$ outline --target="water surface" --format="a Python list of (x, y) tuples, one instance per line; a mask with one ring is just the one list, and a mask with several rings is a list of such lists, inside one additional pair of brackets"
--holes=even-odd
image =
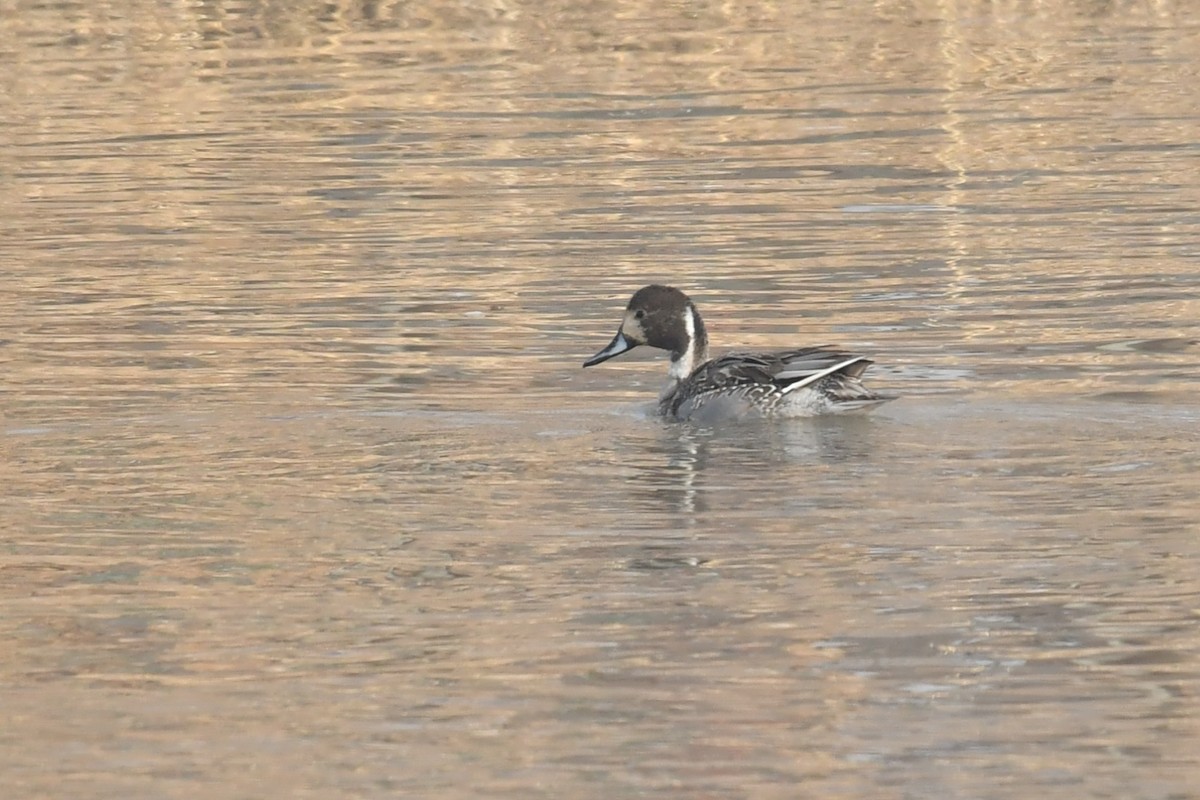
[[(1198, 577), (1200, 146), (1200, 17), (1186, 4), (804, 4), (236, 3), (18, 3), (1, 12), (0, 185), (0, 483), (0, 770), (8, 797), (310, 797), (1187, 798), (1200, 780)], [(697, 299), (716, 349), (832, 343), (872, 356), (871, 386), (902, 397), (870, 416), (708, 429), (666, 424), (651, 413), (666, 365), (643, 351), (583, 372), (578, 365), (610, 339), (629, 293), (651, 280), (677, 283)]]

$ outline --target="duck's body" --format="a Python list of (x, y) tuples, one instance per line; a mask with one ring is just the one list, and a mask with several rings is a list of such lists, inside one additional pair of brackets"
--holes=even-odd
[(668, 384), (660, 397), (659, 411), (669, 419), (708, 422), (731, 418), (760, 417), (795, 417), (854, 412), (867, 409), (891, 399), (871, 392), (862, 385), (860, 377), (871, 363), (869, 359), (822, 346), (766, 353), (732, 353), (709, 361), (707, 336), (703, 321), (691, 300), (684, 293), (672, 287), (653, 285), (640, 289), (629, 301), (621, 327), (609, 345), (583, 364), (587, 368), (643, 344), (669, 351), (671, 358)]

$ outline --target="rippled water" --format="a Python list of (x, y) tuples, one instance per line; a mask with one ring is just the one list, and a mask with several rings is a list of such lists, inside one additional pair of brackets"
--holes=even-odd
[[(1200, 14), (1184, 3), (795, 3), (155, 3), (12, 3), (0, 10), (0, 265), (0, 482), (0, 773), (7, 797), (476, 797), (1188, 798), (1200, 783), (1200, 500), (1200, 331)], [(651, 414), (666, 366), (641, 352), (584, 372), (579, 363), (610, 339), (629, 293), (651, 280), (677, 283), (697, 299), (716, 349), (833, 343), (874, 357), (870, 386), (902, 397), (869, 417), (702, 429), (664, 423)]]

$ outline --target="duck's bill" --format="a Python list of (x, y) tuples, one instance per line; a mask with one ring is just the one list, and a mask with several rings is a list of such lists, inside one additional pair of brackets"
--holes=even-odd
[(621, 331), (618, 331), (611, 342), (606, 347), (584, 362), (583, 367), (589, 367), (603, 362), (634, 348), (636, 344), (627, 339)]

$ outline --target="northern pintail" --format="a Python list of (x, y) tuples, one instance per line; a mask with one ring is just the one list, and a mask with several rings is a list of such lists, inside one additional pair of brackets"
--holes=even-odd
[(765, 353), (732, 353), (709, 361), (707, 335), (701, 316), (688, 296), (672, 286), (648, 285), (637, 291), (628, 303), (622, 322), (611, 343), (582, 364), (585, 368), (595, 365), (644, 344), (670, 352), (669, 382), (660, 397), (658, 411), (669, 419), (711, 422), (729, 418), (755, 417), (798, 417), (860, 411), (893, 399), (868, 391), (859, 380), (872, 360), (824, 346)]

